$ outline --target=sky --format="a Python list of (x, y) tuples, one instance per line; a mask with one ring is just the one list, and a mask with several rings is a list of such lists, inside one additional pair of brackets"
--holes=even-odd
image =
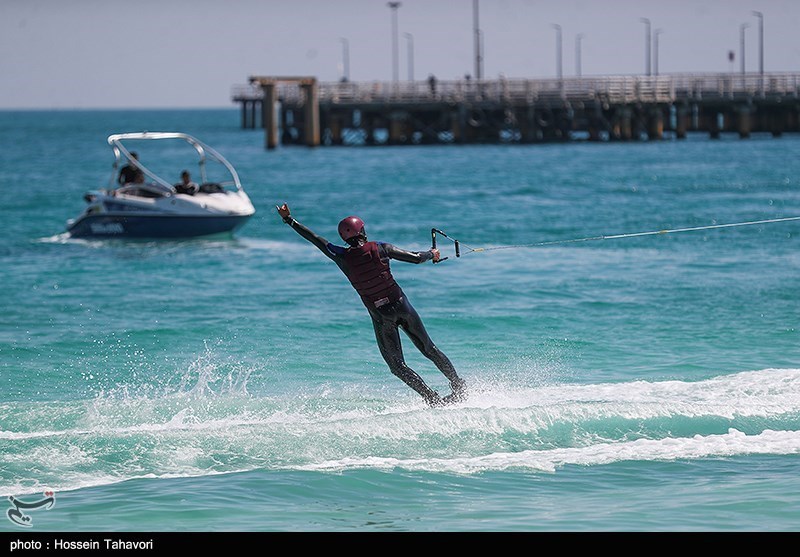
[[(314, 76), (323, 81), (338, 81), (348, 60), (350, 81), (391, 81), (394, 75), (392, 9), (382, 0), (0, 0), (0, 109), (183, 108), (232, 107), (232, 87), (247, 83), (250, 76)], [(641, 18), (650, 20), (651, 39), (658, 33), (658, 74), (740, 72), (741, 25), (745, 24), (745, 71), (758, 71), (759, 43), (757, 11), (763, 13), (765, 72), (800, 72), (800, 0), (478, 0), (478, 19), (483, 38), (483, 78), (554, 78), (557, 74), (557, 32), (553, 25), (561, 25), (563, 77), (576, 75), (576, 53), (579, 49), (582, 76), (643, 75), (646, 71), (646, 25)], [(463, 79), (466, 74), (474, 75), (473, 0), (402, 0), (398, 10), (398, 78), (424, 80), (431, 74), (442, 80)], [(657, 52), (651, 40), (650, 54)], [(657, 63), (651, 58), (651, 73)]]

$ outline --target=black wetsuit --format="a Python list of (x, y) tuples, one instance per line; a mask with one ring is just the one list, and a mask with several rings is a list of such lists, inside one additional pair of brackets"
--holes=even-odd
[[(398, 328), (402, 328), (422, 354), (432, 361), (451, 383), (453, 394), (445, 398), (445, 402), (462, 399), (466, 383), (457, 375), (455, 368), (445, 354), (436, 347), (427, 332), (419, 316), (400, 287), (395, 282), (389, 270), (389, 260), (393, 259), (417, 264), (431, 260), (433, 256), (432, 251), (418, 252), (405, 251), (387, 243), (369, 241), (361, 246), (347, 248), (332, 244), (289, 216), (285, 221), (304, 238), (313, 244), (335, 263), (349, 279), (359, 294), (372, 319), (377, 342), (383, 357), (392, 372), (423, 397), (431, 405), (441, 404), (442, 400), (404, 360)], [(382, 263), (366, 264), (369, 269), (365, 274), (357, 269), (359, 261), (354, 255), (370, 260), (372, 254), (377, 254)]]
[(126, 165), (121, 168), (120, 173), (118, 178), (118, 182), (123, 185), (129, 183), (139, 183), (144, 182), (144, 174), (142, 170), (132, 165)]

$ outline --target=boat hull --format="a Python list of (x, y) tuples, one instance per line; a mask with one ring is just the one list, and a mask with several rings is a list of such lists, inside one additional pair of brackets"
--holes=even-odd
[(223, 215), (219, 216), (187, 215), (132, 215), (128, 214), (118, 215), (102, 213), (91, 215), (84, 215), (68, 226), (68, 231), (71, 236), (77, 238), (189, 238), (233, 233), (247, 222), (251, 215)]

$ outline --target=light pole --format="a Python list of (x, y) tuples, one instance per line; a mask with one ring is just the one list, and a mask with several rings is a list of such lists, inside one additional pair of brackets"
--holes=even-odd
[(397, 10), (402, 5), (401, 2), (393, 1), (386, 4), (392, 11), (392, 40), (393, 74), (393, 82), (399, 82), (398, 56), (398, 41), (397, 18)]
[(478, 30), (478, 34), (480, 53), (480, 76), (482, 77), (484, 74), (483, 62), (485, 58), (484, 44), (485, 44), (484, 38), (484, 34), (482, 30)]
[(552, 24), (552, 28), (556, 30), (556, 64), (557, 76), (560, 81), (562, 78), (562, 27), (558, 24)]
[(754, 11), (751, 13), (759, 19), (759, 73), (763, 78), (764, 70), (764, 55), (763, 48), (764, 42), (763, 19), (763, 13), (758, 11)]
[(342, 58), (343, 70), (342, 81), (350, 81), (349, 64), (349, 43), (348, 39), (344, 38), (339, 39), (342, 44)]
[(741, 73), (744, 77), (745, 73), (745, 31), (750, 25), (746, 23), (740, 24), (740, 55)]
[(653, 64), (654, 62), (653, 71), (655, 76), (659, 76), (659, 35), (663, 33), (663, 29), (659, 29), (654, 30), (653, 37), (653, 46), (654, 50), (653, 57)]
[(474, 71), (476, 80), (481, 80), (482, 76), (483, 57), (482, 53), (483, 49), (482, 44), (482, 34), (479, 25), (479, 0), (473, 0), (473, 25), (475, 66)]
[(408, 81), (413, 82), (414, 80), (414, 48), (413, 35), (410, 33), (402, 33), (407, 40), (407, 47), (408, 69)]
[(641, 22), (645, 23), (646, 32), (645, 33), (645, 61), (646, 75), (649, 76), (651, 75), (651, 54), (650, 50), (651, 40), (651, 24), (650, 19), (646, 18), (640, 18)]
[(581, 42), (584, 36), (583, 32), (576, 35), (575, 42), (575, 54), (576, 76), (580, 78), (582, 74), (581, 61)]

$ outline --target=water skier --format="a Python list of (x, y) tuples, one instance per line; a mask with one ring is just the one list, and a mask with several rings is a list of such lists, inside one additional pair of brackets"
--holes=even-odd
[[(339, 234), (349, 247), (336, 246), (316, 234), (293, 218), (288, 205), (276, 207), (279, 214), (298, 234), (318, 248), (341, 269), (361, 298), (371, 317), (379, 349), (391, 372), (422, 396), (431, 407), (464, 400), (466, 396), (466, 383), (457, 373), (451, 361), (431, 340), (419, 316), (392, 275), (390, 269), (390, 259), (418, 264), (431, 260), (438, 261), (440, 257), (437, 248), (422, 252), (405, 251), (387, 243), (368, 241), (363, 220), (354, 216), (345, 218), (338, 225)], [(405, 363), (399, 333), (401, 327), (423, 355), (432, 361), (450, 382), (452, 393), (442, 398), (436, 391), (432, 390), (418, 374)]]

